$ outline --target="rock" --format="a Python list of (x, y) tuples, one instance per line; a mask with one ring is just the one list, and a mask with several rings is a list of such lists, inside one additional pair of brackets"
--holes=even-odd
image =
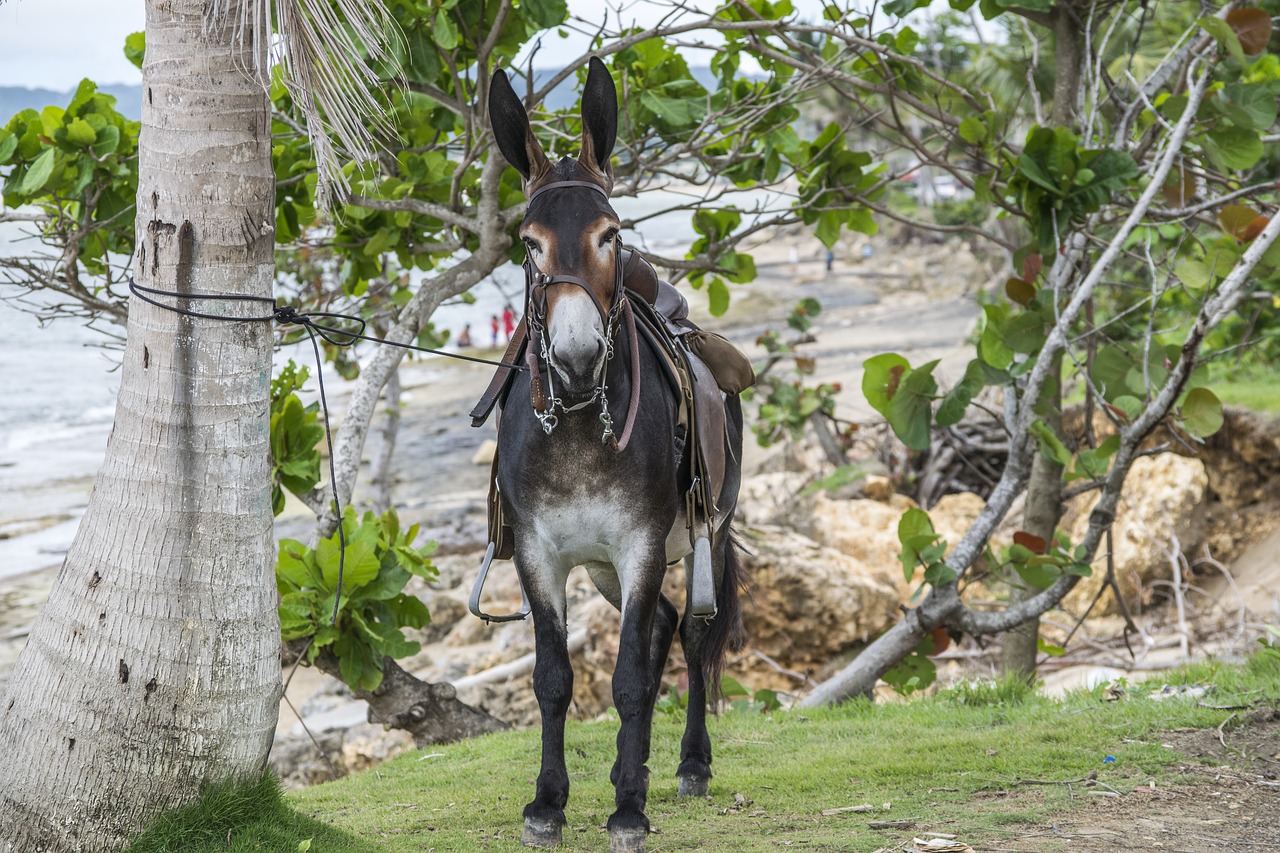
[[(904, 601), (911, 592), (903, 578), (898, 556), (901, 546), (897, 536), (898, 523), (906, 506), (865, 499), (846, 501), (832, 500), (819, 493), (806, 506), (806, 511), (797, 511), (787, 517), (788, 526), (822, 546), (830, 548), (852, 559), (863, 571), (878, 581), (892, 584), (898, 591), (898, 599)], [(914, 505), (908, 497), (898, 496), (909, 505)]]
[[(1130, 606), (1138, 603), (1140, 592), (1152, 581), (1172, 577), (1170, 555), (1175, 535), (1180, 550), (1192, 553), (1204, 536), (1203, 512), (1209, 481), (1204, 464), (1199, 460), (1166, 453), (1152, 457), (1140, 457), (1134, 463), (1127, 479), (1112, 531), (1114, 567), (1118, 584)], [(1075, 612), (1084, 612), (1102, 587), (1107, 568), (1104, 539), (1090, 577), (1083, 578), (1063, 601), (1064, 606)], [(1080, 495), (1069, 503), (1060, 527), (1067, 531), (1073, 543), (1079, 543), (1084, 537), (1097, 494)], [(1098, 606), (1102, 613), (1114, 613), (1118, 607), (1112, 596), (1104, 596)]]
[(969, 529), (985, 506), (985, 501), (979, 496), (971, 492), (963, 492), (944, 495), (928, 512), (936, 531), (948, 542), (949, 548), (954, 547)]
[(743, 606), (750, 647), (764, 652), (785, 667), (801, 671), (817, 667), (842, 650), (874, 638), (898, 619), (899, 588), (892, 578), (892, 568), (867, 564), (845, 553), (779, 527), (752, 529), (748, 543), (751, 553), (744, 554), (744, 561), (753, 578), (754, 598)]
[(341, 771), (347, 774), (361, 771), (382, 763), (402, 753), (415, 748), (412, 735), (407, 731), (399, 729), (389, 729), (379, 725), (364, 723), (346, 730), (339, 754), (339, 764)]
[(497, 442), (493, 439), (485, 439), (477, 449), (471, 459), (471, 463), (478, 466), (487, 465), (491, 465), (496, 454), (497, 448)]
[(888, 477), (880, 475), (868, 475), (863, 486), (863, 496), (869, 499), (884, 502), (888, 502), (896, 492), (893, 482)]
[(287, 789), (295, 789), (333, 780), (380, 764), (414, 747), (412, 736), (406, 731), (361, 722), (349, 728), (313, 733), (314, 739), (306, 734), (277, 737), (270, 752), (269, 765)]
[(1207, 439), (1199, 454), (1204, 461), (1212, 493), (1226, 508), (1237, 509), (1262, 501), (1280, 499), (1280, 418), (1260, 414), (1234, 407), (1226, 409), (1224, 427)]
[(792, 471), (778, 471), (745, 477), (739, 491), (736, 516), (744, 523), (750, 525), (773, 523), (781, 513), (788, 511), (811, 479), (808, 474)]

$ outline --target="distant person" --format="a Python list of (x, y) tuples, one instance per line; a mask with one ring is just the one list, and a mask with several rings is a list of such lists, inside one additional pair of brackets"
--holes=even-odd
[(513, 335), (515, 326), (515, 315), (512, 307), (509, 303), (503, 308), (502, 319), (503, 328), (506, 340), (509, 343)]
[(469, 323), (464, 326), (464, 328), (459, 335), (457, 341), (459, 348), (469, 348), (473, 346), (470, 323)]
[(491, 317), (490, 329), (491, 327), (491, 346), (495, 348), (498, 346), (499, 326), (499, 319), (498, 315), (494, 314)]
[(829, 248), (826, 250), (825, 261), (825, 268), (828, 275), (833, 271), (834, 252)]

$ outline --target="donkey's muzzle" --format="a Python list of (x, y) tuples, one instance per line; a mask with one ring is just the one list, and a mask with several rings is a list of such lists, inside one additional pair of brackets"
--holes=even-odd
[(597, 336), (592, 340), (579, 340), (559, 341), (553, 343), (550, 354), (552, 365), (563, 384), (566, 394), (573, 398), (584, 398), (592, 396), (600, 379), (600, 373), (604, 363), (605, 345), (604, 340)]

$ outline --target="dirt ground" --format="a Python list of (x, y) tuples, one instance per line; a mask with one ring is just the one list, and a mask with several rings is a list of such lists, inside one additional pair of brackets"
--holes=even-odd
[[(1280, 709), (1267, 707), (1238, 711), (1220, 729), (1185, 729), (1159, 733), (1160, 741), (1197, 761), (1168, 768), (1179, 775), (1177, 783), (1151, 786), (1133, 777), (1133, 793), (1118, 794), (1083, 781), (1068, 786), (1075, 807), (1047, 825), (995, 827), (977, 822), (969, 826), (919, 823), (913, 826), (885, 830), (886, 844), (878, 852), (925, 850), (912, 840), (951, 836), (975, 850), (1008, 853), (1058, 853), (1062, 851), (1168, 851), (1175, 853), (1280, 850)], [(1016, 811), (1019, 803), (1043, 796), (1041, 784), (1030, 780), (1018, 786), (992, 787), (985, 797), (1002, 800), (1002, 811)], [(994, 832), (1008, 837), (997, 840), (975, 841), (978, 836), (989, 838)]]

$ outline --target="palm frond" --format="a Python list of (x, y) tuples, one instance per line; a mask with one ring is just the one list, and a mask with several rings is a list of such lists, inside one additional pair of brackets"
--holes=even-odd
[(277, 36), (271, 37), (270, 18), (271, 0), (211, 0), (206, 16), (206, 26), (233, 16), (238, 41), (250, 40), (256, 67), (250, 70), (265, 87), (270, 86), (271, 66), (277, 62), (282, 68), (284, 83), (307, 130), (318, 169), (317, 202), (327, 207), (336, 195), (344, 198), (350, 186), (343, 168), (346, 162), (367, 163), (396, 135), (388, 115), (389, 108), (376, 67), (397, 67), (397, 48), (403, 45), (403, 34), (381, 0), (279, 0), (275, 1)]

